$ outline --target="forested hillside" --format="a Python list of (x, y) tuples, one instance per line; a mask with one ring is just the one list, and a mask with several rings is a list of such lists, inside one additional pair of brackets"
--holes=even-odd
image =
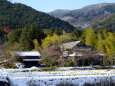
[(30, 7), (19, 3), (12, 3), (6, 0), (0, 0), (0, 27), (3, 27), (11, 29), (21, 28), (25, 26), (29, 26), (34, 23), (34, 24), (38, 24), (40, 28), (45, 29), (56, 28), (56, 27), (58, 28), (62, 28), (67, 30), (70, 31), (73, 29), (74, 29), (74, 27), (68, 23), (57, 18), (52, 17), (45, 13), (37, 11)]
[[(102, 21), (106, 20), (106, 18), (107, 18), (112, 14), (115, 13), (115, 3), (103, 3), (102, 5), (101, 3), (101, 7), (99, 4), (87, 6), (81, 9), (69, 11), (68, 13), (64, 13), (63, 16), (59, 17), (59, 18), (68, 22), (77, 27), (79, 27), (84, 28), (88, 26), (92, 26), (101, 22)], [(111, 30), (112, 29), (114, 28), (111, 28), (111, 26), (112, 25), (113, 27), (114, 23), (111, 21), (109, 22), (111, 22), (111, 25), (108, 25), (110, 24), (110, 23), (107, 25), (108, 28), (110, 26)], [(48, 13), (50, 14), (54, 16), (55, 16), (55, 11), (52, 13)], [(106, 27), (106, 25), (103, 24), (103, 27)], [(111, 17), (115, 18), (112, 16), (109, 18), (113, 18)], [(103, 18), (104, 20), (101, 19)], [(105, 16), (109, 16), (107, 17)]]
[(97, 30), (99, 30), (103, 28), (110, 28), (110, 29), (115, 31), (115, 13), (113, 13), (113, 14), (105, 16), (104, 15), (101, 19), (100, 17), (100, 22), (97, 22), (97, 23), (93, 25), (96, 29), (97, 27)]

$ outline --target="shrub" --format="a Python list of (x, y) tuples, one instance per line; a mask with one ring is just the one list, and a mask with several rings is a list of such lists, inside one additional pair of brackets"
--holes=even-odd
[(79, 85), (75, 85), (69, 82), (64, 82), (66, 83), (62, 82), (56, 85), (57, 86), (77, 86)]
[(2, 66), (6, 68), (16, 68), (15, 64), (11, 62), (5, 62)]

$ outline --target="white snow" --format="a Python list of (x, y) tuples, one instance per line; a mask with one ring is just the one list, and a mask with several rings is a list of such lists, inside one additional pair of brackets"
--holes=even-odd
[(15, 63), (16, 67), (20, 69), (23, 68), (24, 68), (24, 64), (22, 63)]
[(41, 59), (23, 59), (23, 61), (41, 61)]
[(10, 53), (14, 56), (41, 56), (41, 54), (37, 51), (16, 51), (18, 52), (14, 51)]
[[(42, 71), (30, 72), (32, 71), (26, 72), (21, 72), (23, 71), (28, 69), (25, 69), (0, 69), (0, 80), (4, 81), (5, 80), (5, 76), (8, 77), (9, 77), (10, 81), (14, 84), (12, 85), (21, 86), (28, 86), (28, 84), (36, 84), (42, 86), (56, 86), (56, 84), (58, 84), (62, 82), (64, 82), (62, 83), (68, 82), (76, 84), (79, 84), (79, 86), (83, 86), (84, 83), (87, 82), (91, 83), (98, 82), (101, 80), (108, 79), (114, 80), (115, 82), (115, 70), (113, 69), (96, 70), (69, 70), (67, 71), (67, 69), (71, 69), (74, 67), (64, 68), (66, 67), (62, 67), (57, 69), (65, 69), (66, 71)], [(31, 68), (30, 68), (27, 70), (33, 70), (35, 69), (36, 70), (40, 68), (34, 67)]]
[(105, 54), (99, 53), (99, 55), (103, 56), (107, 56)]

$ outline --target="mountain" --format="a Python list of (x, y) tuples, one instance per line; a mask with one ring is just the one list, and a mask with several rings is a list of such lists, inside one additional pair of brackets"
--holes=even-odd
[[(48, 13), (49, 15), (59, 18), (64, 18), (62, 17), (70, 12), (71, 13), (73, 11), (77, 11), (75, 12), (79, 11), (77, 12), (82, 11), (87, 11), (92, 9), (96, 9), (100, 8), (100, 5), (99, 4), (93, 4), (95, 5), (90, 5), (86, 6), (81, 9), (73, 10), (69, 10), (57, 9), (53, 11)], [(112, 4), (113, 3), (103, 3), (102, 5), (101, 3), (101, 7)]]
[(67, 30), (70, 31), (73, 29), (74, 29), (74, 27), (68, 23), (64, 21), (57, 18), (51, 16), (45, 13), (38, 11), (37, 11), (34, 9), (28, 6), (18, 3), (12, 3), (6, 0), (0, 0), (0, 27), (3, 27), (11, 29), (22, 28), (20, 27), (28, 26), (34, 23), (34, 24), (38, 24), (40, 28), (44, 29), (57, 28), (62, 28)]
[(99, 23), (98, 21), (97, 23), (92, 26), (98, 29), (97, 30), (104, 28), (108, 28), (114, 31), (115, 31), (115, 13), (114, 13), (110, 15), (107, 15), (101, 18)]
[(55, 17), (60, 18), (64, 16), (66, 14), (70, 12), (71, 11), (67, 10), (58, 9), (56, 10), (55, 10), (49, 13), (48, 14)]
[[(96, 22), (100, 23), (99, 22), (102, 17), (105, 17), (105, 19), (107, 18), (104, 16), (109, 15), (110, 15), (114, 13), (115, 13), (115, 3), (103, 3), (101, 4), (96, 4), (87, 6), (81, 9), (73, 10), (72, 10), (67, 13), (62, 15), (64, 16), (58, 18), (60, 18), (60, 19), (68, 22), (76, 27), (79, 27), (84, 28), (90, 25), (98, 24)], [(57, 17), (54, 15), (53, 15), (53, 16)]]

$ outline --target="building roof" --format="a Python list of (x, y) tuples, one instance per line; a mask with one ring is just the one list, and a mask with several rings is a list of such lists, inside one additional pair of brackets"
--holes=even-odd
[(61, 45), (61, 48), (67, 49), (71, 49), (76, 45), (80, 43), (82, 41), (76, 41), (67, 43)]
[(41, 54), (37, 51), (14, 51), (10, 53), (14, 56), (41, 56)]
[(23, 61), (41, 61), (41, 59), (23, 59)]

